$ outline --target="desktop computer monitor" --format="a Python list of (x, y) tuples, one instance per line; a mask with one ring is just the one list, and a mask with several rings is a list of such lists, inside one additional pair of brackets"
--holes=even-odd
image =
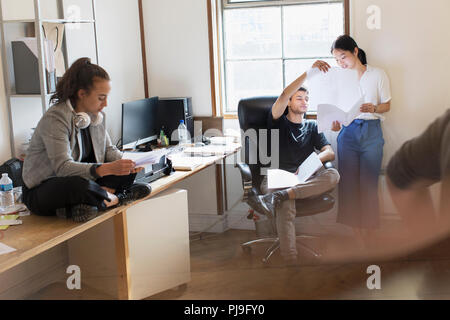
[(138, 145), (150, 142), (157, 139), (159, 127), (157, 118), (158, 104), (158, 97), (153, 97), (151, 98), (145, 99), (124, 103), (122, 105), (122, 141), (123, 149), (127, 149), (134, 148)]

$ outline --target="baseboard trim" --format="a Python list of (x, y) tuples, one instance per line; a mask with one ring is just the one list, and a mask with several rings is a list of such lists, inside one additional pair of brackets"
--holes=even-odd
[(228, 214), (221, 215), (211, 214), (201, 214), (189, 213), (189, 232), (203, 232), (216, 233), (220, 233), (224, 232), (229, 229), (228, 224), (227, 218)]

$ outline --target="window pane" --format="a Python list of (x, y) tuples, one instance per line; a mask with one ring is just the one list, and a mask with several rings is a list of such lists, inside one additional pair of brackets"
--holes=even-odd
[(231, 62), (226, 62), (226, 92), (227, 96), (226, 103), (226, 112), (236, 112), (238, 105), (240, 99), (256, 96), (279, 95), (282, 91), (282, 60), (271, 60), (269, 61), (247, 61), (243, 62), (239, 61)]
[(333, 4), (319, 4), (299, 5), (285, 6), (283, 9), (283, 26), (285, 58), (310, 57), (323, 57), (330, 56), (330, 49), (333, 41), (340, 35), (344, 33), (343, 21), (344, 19), (343, 5), (338, 2)]
[(278, 0), (228, 0), (228, 3), (239, 3), (256, 2), (273, 1), (280, 1)]
[[(317, 59), (299, 59), (297, 60), (289, 60), (285, 61), (285, 81), (286, 87), (293, 81), (310, 68)], [(321, 59), (327, 62), (333, 67), (337, 66), (336, 62), (334, 58), (328, 59)], [(308, 83), (307, 80), (304, 84), (304, 86), (308, 87)], [(310, 111), (316, 111), (311, 108)]]
[(230, 9), (224, 10), (224, 27), (225, 49), (225, 56), (226, 60), (232, 59), (255, 58), (281, 58), (281, 16), (280, 7), (272, 7), (268, 8)]

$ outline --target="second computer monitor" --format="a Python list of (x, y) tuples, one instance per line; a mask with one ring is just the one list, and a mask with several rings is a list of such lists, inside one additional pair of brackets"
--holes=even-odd
[(158, 120), (158, 97), (153, 97), (151, 98), (145, 99), (124, 103), (122, 105), (122, 139), (123, 149), (135, 148), (138, 145), (146, 143), (157, 139), (159, 127)]

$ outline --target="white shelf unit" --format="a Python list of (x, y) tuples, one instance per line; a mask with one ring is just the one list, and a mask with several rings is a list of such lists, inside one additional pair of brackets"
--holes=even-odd
[[(96, 63), (98, 63), (97, 26), (96, 21), (95, 0), (89, 0), (91, 5), (93, 19), (81, 19), (77, 20), (71, 19), (43, 19), (41, 12), (41, 0), (33, 0), (35, 19), (4, 19), (4, 13), (2, 5), (2, 0), (0, 0), (0, 15), (1, 37), (1, 52), (3, 67), (3, 72), (6, 100), (6, 105), (8, 113), (10, 134), (11, 156), (16, 157), (15, 135), (13, 117), (13, 110), (14, 108), (12, 99), (16, 98), (40, 98), (42, 107), (42, 116), (49, 107), (49, 100), (52, 94), (47, 92), (47, 85), (45, 73), (44, 48), (43, 42), (44, 38), (42, 29), (43, 23), (80, 24), (93, 24), (93, 34), (95, 50), (95, 55)], [(18, 94), (13, 91), (13, 83), (10, 73), (13, 67), (12, 55), (9, 55), (8, 50), (11, 50), (11, 40), (7, 36), (7, 25), (14, 24), (29, 24), (34, 23), (35, 36), (37, 41), (40, 90), (40, 94)], [(64, 41), (63, 51), (66, 69), (69, 67), (68, 63), (67, 35)], [(62, 1), (58, 0), (60, 6)]]

